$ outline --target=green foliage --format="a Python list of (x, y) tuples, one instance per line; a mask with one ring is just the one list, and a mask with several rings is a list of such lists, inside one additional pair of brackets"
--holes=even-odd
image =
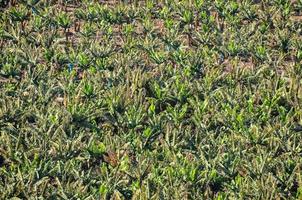
[(301, 39), (302, 1), (277, 0), (271, 1), (198, 0), (184, 1), (165, 0), (158, 3), (152, 0), (144, 1), (60, 1), (33, 0), (29, 1), (0, 1), (0, 199), (254, 199), (302, 199), (302, 159), (301, 155), (302, 127), (302, 50)]

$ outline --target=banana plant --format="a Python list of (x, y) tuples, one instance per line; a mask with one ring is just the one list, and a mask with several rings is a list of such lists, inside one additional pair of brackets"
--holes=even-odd
[(200, 24), (200, 12), (203, 11), (203, 7), (206, 6), (203, 4), (205, 4), (204, 0), (194, 0), (194, 9), (196, 13), (195, 20), (195, 25), (194, 23), (195, 29), (195, 31), (197, 31)]
[(182, 14), (181, 21), (184, 23), (180, 26), (184, 26), (184, 32), (186, 33), (188, 40), (188, 45), (191, 46), (192, 44), (192, 32), (193, 28), (192, 25), (194, 20), (193, 11), (189, 9), (184, 9), (186, 10), (182, 11)]
[(240, 50), (238, 45), (237, 44), (234, 40), (232, 40), (228, 43), (227, 50), (229, 54), (229, 55), (234, 56), (238, 54)]
[(12, 23), (14, 24), (18, 22), (22, 23), (21, 24), (21, 28), (24, 33), (25, 29), (25, 24), (26, 22), (29, 18), (29, 11), (27, 7), (23, 5), (19, 6), (18, 8), (14, 7), (10, 10), (9, 11), (9, 16)]
[(80, 33), (86, 40), (96, 35), (97, 29), (95, 25), (91, 23), (89, 23), (85, 24), (82, 28), (82, 32), (81, 30)]
[(254, 7), (252, 3), (248, 1), (244, 1), (244, 3), (243, 1), (240, 8), (241, 10), (243, 19), (252, 20), (254, 20), (259, 16), (255, 6)]
[(148, 15), (144, 17), (142, 21), (142, 24), (144, 31), (145, 34), (152, 32), (154, 28), (153, 24), (151, 20), (151, 16), (148, 16)]
[(87, 12), (86, 10), (87, 16), (87, 20), (91, 22), (98, 21), (100, 18), (100, 12), (101, 8), (100, 4), (96, 3), (98, 4), (92, 4), (87, 7)]
[(167, 34), (163, 35), (162, 40), (166, 45), (167, 46), (167, 50), (171, 52), (172, 54), (173, 50), (177, 50), (176, 51), (180, 48), (181, 44), (179, 34), (177, 31), (168, 31)]
[(126, 109), (125, 114), (125, 118), (124, 120), (126, 121), (127, 125), (130, 129), (137, 129), (142, 128), (142, 123), (145, 116), (144, 112), (141, 106), (138, 107), (134, 105)]
[(171, 18), (170, 14), (171, 16), (171, 8), (168, 6), (164, 6), (160, 12), (159, 14), (161, 18), (165, 20), (165, 19), (170, 18)]
[(92, 61), (90, 57), (87, 53), (81, 52), (78, 54), (78, 61), (77, 61), (80, 68), (86, 69), (90, 65)]
[(174, 107), (170, 106), (170, 105), (168, 106), (166, 111), (168, 116), (169, 116), (169, 119), (174, 122), (175, 125), (179, 125), (183, 123), (185, 123), (185, 119), (184, 121), (188, 108), (187, 104), (185, 104), (181, 106), (179, 104)]
[(93, 83), (86, 82), (85, 84), (84, 82), (83, 91), (84, 95), (89, 98), (92, 98), (94, 95), (94, 88)]
[(115, 49), (112, 44), (103, 45), (98, 43), (92, 43), (90, 46), (89, 50), (93, 56), (93, 57), (99, 59), (97, 58), (103, 59), (108, 58), (112, 55), (115, 50)]
[(64, 12), (60, 12), (56, 18), (56, 20), (57, 24), (63, 28), (64, 30), (64, 32), (66, 40), (67, 41), (69, 40), (67, 32), (67, 30), (71, 27), (72, 23), (70, 16), (66, 13)]
[(10, 10), (9, 11), (9, 16), (11, 21), (14, 22), (22, 22), (29, 19), (28, 12), (28, 10), (26, 6), (22, 5), (18, 8), (14, 7)]
[(157, 52), (153, 49), (152, 49), (148, 51), (149, 57), (157, 64), (161, 64), (165, 62), (165, 57), (166, 57), (164, 53), (165, 52)]

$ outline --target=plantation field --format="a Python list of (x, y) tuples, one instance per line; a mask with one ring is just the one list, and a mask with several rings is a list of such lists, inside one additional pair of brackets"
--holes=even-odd
[(0, 199), (218, 199), (302, 199), (302, 1), (278, 0), (184, 0), (146, 1), (130, 0), (126, 1), (58, 0), (0, 0)]

